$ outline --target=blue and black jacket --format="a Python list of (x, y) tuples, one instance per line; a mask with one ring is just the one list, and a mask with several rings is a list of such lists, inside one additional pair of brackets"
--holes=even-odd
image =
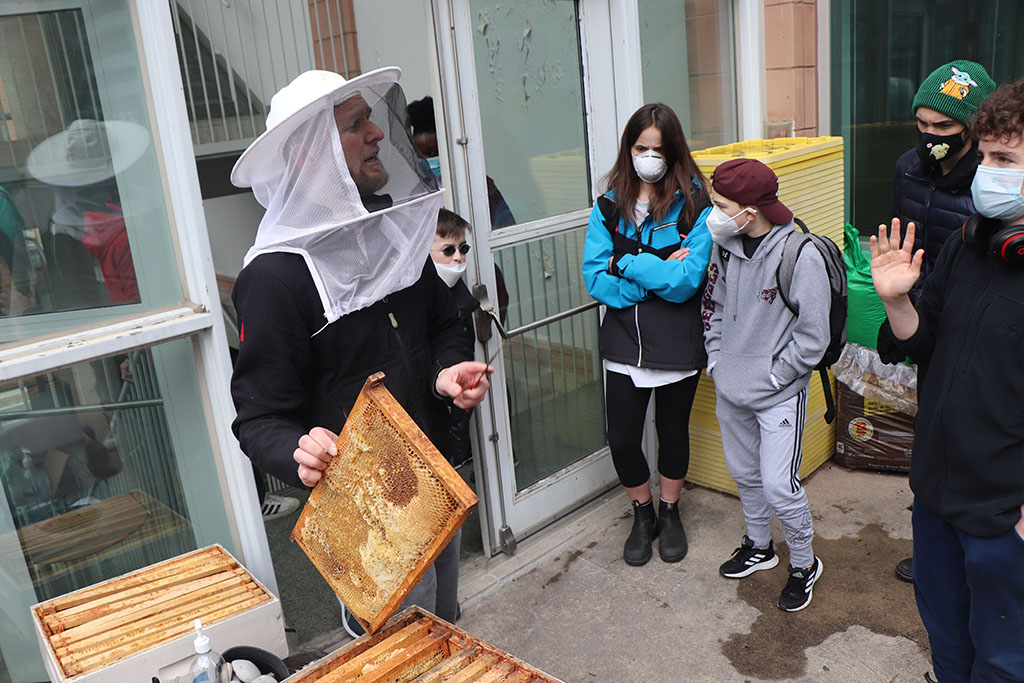
[[(650, 214), (638, 227), (618, 214), (611, 191), (599, 198), (591, 214), (584, 249), (582, 272), (589, 294), (608, 307), (599, 334), (600, 351), (603, 359), (647, 368), (671, 370), (694, 370), (704, 367), (706, 362), (700, 313), (700, 297), (695, 295), (702, 291), (711, 252), (712, 240), (705, 223), (712, 204), (698, 188), (697, 218), (692, 225), (680, 224), (681, 214), (686, 201), (679, 191), (666, 216), (659, 222)], [(672, 252), (685, 247), (691, 251), (683, 261), (665, 260)]]

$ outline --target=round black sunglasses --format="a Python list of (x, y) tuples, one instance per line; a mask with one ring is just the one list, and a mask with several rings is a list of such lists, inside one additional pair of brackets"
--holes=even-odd
[(450, 244), (446, 245), (442, 248), (434, 251), (439, 251), (446, 257), (453, 257), (457, 249), (462, 255), (466, 255), (472, 249), (468, 243), (461, 243), (458, 247)]

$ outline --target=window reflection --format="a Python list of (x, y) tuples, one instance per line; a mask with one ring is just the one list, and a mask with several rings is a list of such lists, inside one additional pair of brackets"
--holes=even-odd
[[(589, 167), (585, 132), (577, 8), (576, 3), (531, 0), (515, 3), (497, 3), (492, 0), (470, 0), (474, 29), (474, 48), (489, 196), (499, 193), (517, 222), (523, 223), (590, 207)], [(492, 224), (497, 224), (494, 203), (492, 199)]]
[(644, 98), (645, 102), (662, 102), (672, 107), (681, 120), (690, 148), (695, 150), (737, 141), (737, 126), (733, 56), (731, 3), (726, 0), (705, 0), (683, 3), (676, 0), (638, 0)]
[[(167, 259), (169, 234), (162, 187), (157, 169), (144, 94), (133, 41), (107, 40), (124, 32), (129, 14), (104, 14), (100, 22), (90, 10), (70, 10), (0, 16), (0, 193), (0, 318), (28, 318), (38, 314), (105, 308), (143, 302), (147, 290), (140, 286), (140, 276), (151, 277), (160, 301), (149, 295), (150, 306), (180, 300), (172, 259)], [(64, 323), (43, 320), (32, 326), (37, 334)], [(26, 326), (3, 328), (21, 335), (32, 334)]]
[(142, 349), (0, 385), (0, 482), (13, 525), (21, 551), (5, 560), (26, 565), (34, 594), (41, 600), (111, 574), (119, 573), (195, 548), (183, 487), (177, 468), (153, 351)]

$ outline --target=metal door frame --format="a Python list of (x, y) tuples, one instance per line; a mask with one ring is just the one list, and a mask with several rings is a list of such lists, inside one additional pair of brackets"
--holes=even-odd
[[(491, 391), (476, 412), (474, 442), (476, 475), (481, 487), (481, 515), (485, 552), (514, 552), (517, 541), (618, 484), (607, 446), (520, 491), (516, 489), (506, 391)], [(642, 101), (639, 30), (636, 0), (576, 0), (579, 26), (582, 79), (592, 198), (598, 197), (600, 177), (615, 162), (620, 128)], [(447, 151), (454, 195), (454, 209), (475, 225), (490, 225), (473, 41), (473, 20), (468, 0), (426, 0), (433, 16), (443, 99), (444, 126), (449, 142)], [(479, 230), (472, 235), (475, 258), (467, 275), (471, 287), (496, 292), (492, 253), (499, 248), (522, 244), (586, 227), (591, 209), (584, 209), (495, 231)], [(493, 334), (476, 348), (479, 361), (495, 357), (492, 386), (504, 387), (507, 379), (501, 352), (502, 334)], [(512, 336), (597, 307), (596, 302), (505, 332)]]

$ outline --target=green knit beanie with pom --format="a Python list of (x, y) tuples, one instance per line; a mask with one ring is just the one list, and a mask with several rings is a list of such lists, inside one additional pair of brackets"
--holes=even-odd
[(996, 86), (984, 67), (974, 62), (965, 60), (955, 60), (936, 69), (923, 81), (913, 100), (912, 111), (916, 114), (919, 107), (927, 107), (935, 110), (965, 124), (977, 108), (994, 90)]

